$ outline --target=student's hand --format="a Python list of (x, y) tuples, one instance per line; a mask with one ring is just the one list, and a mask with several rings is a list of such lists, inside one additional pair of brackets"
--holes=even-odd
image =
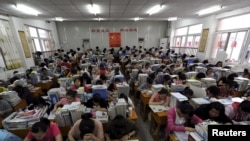
[(185, 127), (185, 131), (194, 132), (196, 131), (195, 128), (187, 127)]
[(130, 138), (129, 137), (128, 135), (124, 135), (119, 141), (126, 141)]
[(158, 103), (161, 105), (163, 105), (165, 103), (164, 100), (162, 100)]

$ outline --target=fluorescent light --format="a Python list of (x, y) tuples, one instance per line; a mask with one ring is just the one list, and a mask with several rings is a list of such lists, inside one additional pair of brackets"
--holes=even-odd
[(96, 20), (100, 21), (105, 19), (98, 17), (100, 18), (96, 18)]
[(24, 13), (32, 15), (39, 16), (37, 15), (41, 13), (39, 12), (38, 11), (34, 9), (24, 5), (18, 4), (17, 6), (16, 4), (16, 9)]
[(88, 5), (89, 12), (93, 14), (95, 14), (95, 15), (100, 13), (100, 7), (98, 5), (94, 4), (90, 5), (92, 4)]
[(141, 19), (142, 18), (136, 17), (135, 16), (134, 21), (137, 21)]
[(169, 16), (168, 21), (176, 21), (177, 19), (177, 17), (170, 17)]
[(160, 11), (164, 6), (165, 5), (157, 5), (151, 8), (147, 11), (147, 14), (151, 15), (156, 13)]
[(214, 6), (200, 11), (198, 13), (199, 16), (211, 13), (221, 10), (223, 7), (221, 6)]
[(55, 17), (55, 20), (58, 21), (62, 21), (65, 20), (61, 17)]

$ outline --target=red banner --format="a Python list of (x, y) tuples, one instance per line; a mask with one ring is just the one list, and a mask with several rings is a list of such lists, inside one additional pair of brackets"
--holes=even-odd
[(110, 47), (121, 47), (121, 33), (119, 32), (111, 32), (113, 33), (109, 33), (109, 41)]

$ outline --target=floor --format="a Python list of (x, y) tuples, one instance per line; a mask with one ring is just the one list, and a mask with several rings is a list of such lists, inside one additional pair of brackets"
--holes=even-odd
[[(150, 121), (148, 119), (145, 121), (143, 121), (143, 120), (140, 113), (140, 103), (136, 103), (138, 104), (135, 104), (136, 110), (138, 116), (137, 125), (138, 129), (139, 133), (138, 131), (138, 136), (142, 137), (141, 138), (141, 141), (153, 141), (153, 139), (149, 131), (150, 127)], [(160, 141), (164, 141), (163, 137), (164, 129), (161, 130), (161, 134), (159, 140)]]

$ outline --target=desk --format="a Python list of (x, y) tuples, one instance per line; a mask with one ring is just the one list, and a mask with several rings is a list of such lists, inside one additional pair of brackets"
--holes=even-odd
[(140, 95), (141, 103), (140, 109), (141, 107), (140, 111), (144, 120), (148, 119), (147, 118), (147, 114), (148, 114), (147, 110), (149, 101), (151, 96), (147, 95), (146, 93), (143, 93)]
[[(128, 140), (126, 141), (141, 141), (141, 138), (137, 136), (136, 137), (132, 137)], [(117, 139), (113, 139), (115, 140), (110, 140), (113, 141), (120, 141)]]
[(173, 134), (169, 134), (169, 141), (179, 141), (179, 139)]
[(131, 113), (130, 116), (126, 119), (132, 120), (135, 124), (137, 121), (138, 117), (136, 112), (134, 108), (132, 111), (132, 115)]
[(133, 94), (134, 102), (137, 103), (137, 94), (138, 82), (136, 80), (133, 85), (134, 85), (133, 88), (132, 92)]
[[(151, 115), (150, 128), (150, 132), (153, 137), (155, 141), (158, 141), (159, 137), (160, 127), (164, 125), (165, 127), (167, 123), (167, 113), (166, 111), (162, 112), (159, 112), (155, 113), (152, 111), (151, 110)], [(154, 130), (155, 128), (153, 126), (154, 123), (156, 123), (156, 130)], [(153, 134), (153, 131), (157, 132), (156, 133), (156, 135)]]
[(47, 81), (42, 81), (36, 84), (35, 83), (35, 87), (41, 87), (42, 90), (45, 91), (43, 90), (47, 91), (51, 88), (52, 82), (51, 80), (45, 80)]
[(43, 91), (42, 93), (42, 88), (40, 87), (35, 87), (31, 89), (31, 92), (34, 97), (42, 95)]

